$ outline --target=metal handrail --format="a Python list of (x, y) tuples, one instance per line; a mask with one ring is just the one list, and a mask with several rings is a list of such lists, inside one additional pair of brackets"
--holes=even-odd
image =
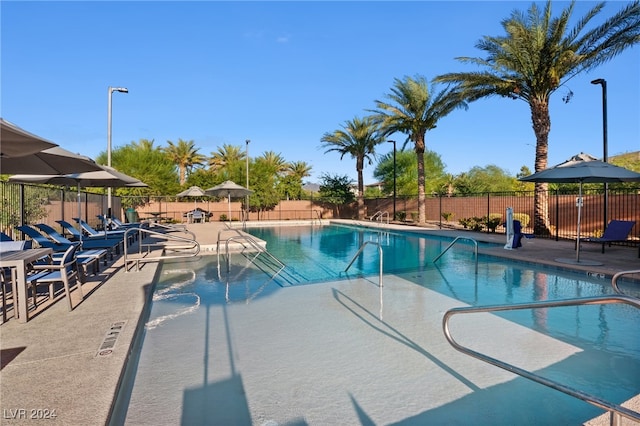
[[(195, 251), (191, 251), (183, 254), (165, 255), (150, 258), (146, 257), (140, 257), (132, 260), (127, 258), (129, 255), (127, 246), (125, 244), (123, 259), (125, 272), (129, 272), (128, 263), (131, 262), (135, 262), (136, 267), (136, 271), (140, 271), (140, 262), (156, 262), (162, 260), (182, 258), (195, 257), (200, 253), (200, 244), (196, 241), (194, 233), (185, 229), (185, 232), (191, 234), (193, 238), (188, 238), (164, 232), (160, 232), (145, 228), (138, 227), (140, 228), (132, 228), (125, 231), (125, 239), (129, 233), (139, 233), (138, 254), (142, 255), (142, 233), (146, 233), (148, 235), (161, 237), (167, 241), (180, 241), (188, 243), (191, 247), (187, 247), (188, 250), (195, 249)], [(164, 247), (168, 249), (172, 247)]]
[(313, 214), (314, 212), (316, 217), (315, 219), (312, 214), (312, 218), (311, 225), (313, 226), (315, 223), (316, 218), (317, 218), (318, 224), (321, 225), (322, 225), (321, 212), (318, 210), (312, 210)]
[[(232, 241), (245, 241), (249, 243), (257, 252), (265, 254), (273, 260), (280, 265), (280, 269), (272, 276), (274, 277), (282, 271), (286, 266), (285, 264), (272, 254), (258, 244), (256, 240), (252, 237), (247, 235), (239, 235), (230, 237), (225, 240), (225, 252), (227, 268), (227, 275), (230, 271), (230, 267), (229, 244)], [(253, 264), (257, 256), (250, 260)], [(218, 254), (218, 266), (219, 264), (219, 252)]]
[(613, 275), (612, 280), (612, 286), (615, 292), (619, 294), (624, 294), (624, 293), (618, 286), (618, 279), (623, 276), (625, 275), (636, 274), (640, 273), (640, 270), (630, 270), (626, 271), (621, 271)]
[(386, 222), (388, 225), (390, 220), (389, 216), (389, 212), (385, 211), (378, 211), (371, 216), (370, 221), (376, 220), (381, 223), (385, 215), (386, 217)]
[(379, 262), (379, 295), (380, 305), (379, 318), (382, 319), (383, 305), (383, 251), (382, 247), (379, 242), (369, 241), (365, 241), (360, 247), (346, 268), (344, 272), (346, 273), (359, 255), (362, 253), (367, 244), (372, 244), (378, 246)]
[(478, 243), (475, 239), (467, 237), (462, 236), (458, 236), (435, 258), (434, 258), (432, 262), (434, 263), (442, 257), (458, 240), (463, 240), (461, 239), (472, 241), (474, 244), (475, 248), (474, 250), (476, 262), (475, 263), (475, 273), (477, 276), (478, 272)]
[(549, 301), (543, 301), (518, 304), (451, 308), (445, 312), (443, 319), (443, 330), (446, 338), (455, 349), (470, 356), (559, 391), (606, 410), (611, 414), (611, 425), (620, 424), (620, 415), (636, 421), (640, 421), (640, 413), (602, 399), (538, 375), (513, 365), (483, 354), (458, 344), (452, 336), (449, 327), (449, 319), (457, 314), (494, 312), (513, 310), (589, 305), (615, 304), (622, 303), (634, 306), (640, 309), (640, 299), (622, 295), (611, 295)]

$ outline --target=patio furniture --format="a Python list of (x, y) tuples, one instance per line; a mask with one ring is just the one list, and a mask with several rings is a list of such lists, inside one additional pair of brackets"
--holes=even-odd
[(605, 253), (605, 244), (611, 245), (612, 242), (623, 242), (627, 241), (632, 229), (636, 223), (635, 221), (611, 220), (607, 226), (602, 237), (596, 238), (597, 237), (586, 238), (582, 240), (586, 242), (601, 243), (602, 245), (602, 253)]
[(116, 254), (120, 254), (120, 246), (124, 247), (124, 238), (118, 239), (112, 239), (101, 236), (96, 237), (90, 236), (83, 236), (81, 232), (71, 224), (69, 222), (62, 220), (55, 221), (62, 226), (64, 230), (70, 234), (72, 241), (81, 241), (83, 245), (89, 243), (91, 248), (98, 248), (101, 243), (103, 248), (111, 248), (115, 249)]
[(75, 282), (75, 285), (80, 294), (81, 301), (84, 297), (81, 286), (79, 271), (77, 265), (76, 252), (79, 246), (79, 242), (70, 246), (59, 261), (52, 259), (46, 264), (33, 264), (32, 267), (35, 273), (26, 277), (27, 284), (32, 286), (32, 291), (37, 294), (37, 286), (46, 284), (49, 288), (49, 299), (52, 300), (55, 296), (55, 289), (54, 285), (57, 283), (62, 283), (64, 288), (65, 295), (68, 299), (69, 311), (73, 311), (73, 306), (70, 293), (72, 282)]
[[(103, 261), (104, 266), (107, 266), (107, 254), (109, 254), (111, 260), (113, 260), (113, 252), (117, 243), (101, 240), (89, 240), (87, 241), (82, 241), (81, 248), (77, 253), (77, 257), (80, 258), (84, 257), (93, 258), (97, 261), (94, 266), (94, 273), (99, 272), (100, 259)], [(68, 239), (58, 232), (52, 227), (43, 223), (35, 225), (39, 230), (54, 241), (60, 244), (73, 244), (74, 242)]]

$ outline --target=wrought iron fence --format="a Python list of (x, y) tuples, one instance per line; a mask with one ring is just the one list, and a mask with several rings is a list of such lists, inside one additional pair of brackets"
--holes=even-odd
[[(46, 223), (58, 228), (57, 220), (68, 220), (79, 216), (96, 228), (102, 225), (96, 215), (105, 213), (107, 209), (107, 194), (99, 194), (54, 186), (0, 182), (0, 196), (3, 202), (0, 217), (1, 230), (14, 238), (21, 238), (15, 227), (22, 224)], [(533, 233), (534, 200), (532, 192), (510, 192), (506, 193), (484, 193), (461, 197), (430, 195), (426, 200), (426, 220), (441, 227), (464, 228), (465, 220), (480, 227), (485, 232), (505, 232), (500, 225), (504, 220), (506, 208), (511, 207), (526, 233)], [(581, 236), (599, 236), (603, 231), (607, 222), (613, 219), (635, 221), (637, 225), (632, 230), (631, 239), (640, 240), (640, 188), (608, 190), (606, 220), (604, 214), (605, 199), (603, 190), (589, 190), (582, 195), (584, 200), (581, 217)], [(297, 201), (282, 201), (272, 210), (251, 213), (249, 220), (285, 220), (325, 218), (355, 218), (358, 210), (353, 206), (331, 206), (317, 199)], [(548, 196), (550, 235), (541, 237), (561, 239), (575, 238), (577, 221), (576, 194), (549, 190)], [(141, 213), (156, 210), (169, 220), (179, 222), (186, 220), (184, 213), (195, 205), (188, 202), (175, 203), (175, 197), (147, 197), (136, 204)], [(416, 222), (418, 218), (417, 197), (396, 197), (396, 219)], [(379, 211), (393, 212), (393, 197), (365, 199), (366, 210), (369, 216)], [(211, 211), (210, 220), (220, 220), (228, 215), (227, 204), (200, 202), (197, 206)], [(232, 217), (242, 218), (242, 206), (240, 202), (232, 202)], [(114, 212), (122, 212), (122, 199), (114, 196), (112, 202)], [(497, 223), (497, 227), (488, 226)]]

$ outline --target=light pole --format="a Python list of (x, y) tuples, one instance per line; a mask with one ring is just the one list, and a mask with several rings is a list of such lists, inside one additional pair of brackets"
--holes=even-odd
[(397, 220), (396, 219), (396, 195), (397, 197), (396, 188), (396, 177), (397, 173), (396, 168), (396, 141), (392, 140), (389, 140), (388, 143), (392, 143), (393, 145), (393, 221)]
[[(607, 121), (607, 84), (605, 79), (598, 79), (591, 81), (591, 84), (597, 85), (601, 85), (602, 89), (602, 105), (603, 127), (603, 161), (608, 163), (608, 154)], [(604, 186), (604, 197), (603, 201), (604, 205), (603, 210), (603, 232), (606, 227), (608, 223), (608, 215), (607, 211), (608, 207), (608, 185), (605, 181)]]
[[(246, 144), (246, 188), (249, 189), (249, 155), (248, 148), (250, 141), (248, 138), (245, 142)], [(247, 215), (246, 219), (248, 222), (249, 218), (249, 195), (247, 195), (246, 198), (246, 215)]]
[[(107, 145), (107, 166), (111, 167), (111, 159), (112, 143), (111, 139), (112, 119), (112, 94), (114, 91), (117, 92), (128, 93), (128, 89), (120, 87), (115, 87), (108, 86), (108, 122)], [(108, 208), (107, 217), (110, 218), (112, 217), (112, 188), (108, 186)]]

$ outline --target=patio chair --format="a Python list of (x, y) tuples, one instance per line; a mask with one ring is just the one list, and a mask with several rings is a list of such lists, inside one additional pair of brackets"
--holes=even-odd
[[(87, 235), (93, 237), (100, 237), (108, 239), (110, 238), (115, 239), (124, 239), (125, 234), (126, 230), (102, 231), (98, 231), (92, 227), (86, 222), (79, 218), (73, 218), (74, 221), (79, 224), (81, 228), (85, 233)], [(129, 235), (127, 243), (132, 244), (134, 240), (135, 236), (134, 234)]]
[(593, 237), (580, 240), (585, 242), (602, 243), (602, 253), (605, 253), (605, 244), (611, 245), (612, 242), (623, 242), (627, 241), (632, 229), (636, 222), (634, 221), (611, 220), (607, 226), (602, 237), (599, 238)]
[(27, 277), (27, 284), (31, 286), (34, 294), (37, 294), (37, 286), (46, 285), (49, 287), (49, 300), (55, 298), (55, 284), (59, 282), (63, 284), (65, 294), (68, 300), (69, 306), (69, 311), (73, 311), (73, 304), (70, 296), (72, 283), (75, 282), (75, 285), (80, 294), (81, 301), (84, 297), (81, 286), (80, 274), (77, 265), (76, 252), (79, 246), (79, 242), (70, 246), (59, 260), (52, 259), (47, 263), (38, 263), (31, 266), (35, 272)]
[[(41, 247), (50, 248), (54, 251), (52, 257), (57, 260), (63, 257), (63, 253), (72, 245), (79, 243), (68, 240), (64, 238), (59, 243), (42, 234), (36, 229), (27, 225), (20, 225), (17, 229), (29, 236), (32, 240), (37, 242)], [(82, 267), (83, 273), (80, 277), (83, 281), (88, 274), (89, 267), (93, 267), (93, 274), (99, 273), (98, 265), (101, 258), (105, 258), (105, 266), (107, 250), (78, 250), (75, 254), (77, 263)]]
[(120, 246), (124, 247), (124, 239), (110, 239), (103, 236), (93, 237), (95, 236), (83, 236), (80, 231), (67, 221), (61, 220), (55, 221), (62, 226), (63, 230), (71, 235), (69, 239), (73, 242), (78, 241), (82, 241), (83, 245), (90, 244), (88, 247), (97, 248), (101, 245), (101, 248), (106, 248), (110, 247), (115, 249), (116, 254), (120, 254)]
[[(107, 266), (107, 254), (109, 254), (110, 259), (113, 260), (113, 252), (115, 249), (118, 242), (99, 240), (88, 240), (86, 241), (82, 241), (80, 250), (78, 250), (77, 255), (78, 258), (87, 257), (96, 259), (97, 261), (94, 267), (94, 273), (99, 272), (100, 259), (103, 261), (104, 266)], [(73, 244), (73, 242), (65, 237), (47, 224), (41, 223), (34, 226), (55, 242), (61, 244)]]
[(202, 211), (196, 209), (191, 212), (191, 222), (194, 223), (200, 223), (204, 222), (204, 215)]
[(119, 231), (117, 230), (122, 230), (126, 231), (128, 229), (135, 228), (139, 228), (141, 224), (140, 222), (134, 223), (124, 223), (119, 219), (114, 217), (110, 218), (110, 219), (101, 214), (95, 216), (102, 221), (104, 229), (109, 229)]

